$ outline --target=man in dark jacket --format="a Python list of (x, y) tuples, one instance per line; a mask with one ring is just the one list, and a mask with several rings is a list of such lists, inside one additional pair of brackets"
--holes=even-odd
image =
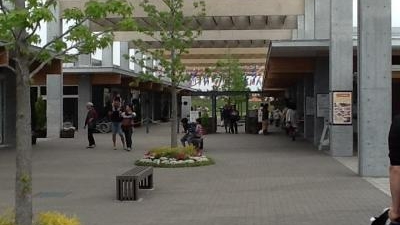
[(394, 117), (391, 125), (388, 139), (389, 149), (390, 166), (389, 169), (390, 187), (392, 199), (392, 204), (390, 208), (389, 215), (390, 220), (392, 221), (391, 224), (400, 224), (400, 114)]
[(93, 135), (94, 131), (95, 133), (96, 125), (97, 113), (93, 106), (93, 103), (89, 102), (86, 105), (88, 111), (87, 114), (85, 122), (84, 128), (88, 127), (88, 136), (89, 146), (88, 144), (87, 148), (94, 148), (95, 146), (95, 141)]

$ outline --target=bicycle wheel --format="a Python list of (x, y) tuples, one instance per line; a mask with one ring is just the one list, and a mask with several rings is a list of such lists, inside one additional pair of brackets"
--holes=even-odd
[(100, 123), (99, 125), (98, 123), (98, 128), (99, 132), (104, 133), (108, 133), (110, 131), (110, 127), (108, 123)]

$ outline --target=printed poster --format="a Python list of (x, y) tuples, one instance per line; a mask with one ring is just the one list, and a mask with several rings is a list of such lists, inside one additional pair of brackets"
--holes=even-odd
[(333, 92), (333, 124), (338, 125), (351, 125), (352, 123), (352, 92)]

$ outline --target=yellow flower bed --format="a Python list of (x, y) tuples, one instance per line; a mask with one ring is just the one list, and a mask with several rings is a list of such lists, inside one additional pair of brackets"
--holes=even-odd
[[(36, 225), (81, 225), (81, 224), (78, 218), (74, 216), (70, 217), (64, 214), (57, 212), (42, 212), (44, 213), (39, 213), (36, 220), (35, 220), (33, 224)], [(15, 214), (12, 210), (8, 210), (2, 215), (0, 215), (0, 225), (15, 225)]]

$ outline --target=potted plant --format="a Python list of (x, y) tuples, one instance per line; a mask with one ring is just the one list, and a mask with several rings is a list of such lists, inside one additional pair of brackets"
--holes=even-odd
[(46, 113), (46, 102), (43, 100), (42, 96), (40, 96), (35, 103), (35, 107), (34, 109), (36, 121), (35, 134), (36, 137), (39, 138), (45, 138), (47, 135), (46, 124), (47, 120)]
[(206, 111), (202, 113), (201, 118), (201, 123), (204, 129), (206, 130), (207, 134), (215, 133), (214, 123), (213, 122), (213, 118), (211, 117), (209, 117), (208, 112), (206, 112)]

